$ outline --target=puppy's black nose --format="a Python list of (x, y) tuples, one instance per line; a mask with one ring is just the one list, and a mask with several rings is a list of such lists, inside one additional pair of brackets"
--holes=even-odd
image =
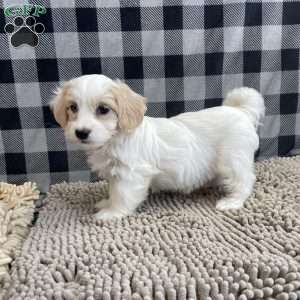
[(75, 130), (75, 135), (81, 140), (86, 140), (88, 137), (91, 130), (85, 129), (77, 130), (79, 129)]

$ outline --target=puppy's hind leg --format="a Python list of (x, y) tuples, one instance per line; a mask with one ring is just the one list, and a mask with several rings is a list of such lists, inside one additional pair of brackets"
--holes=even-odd
[(225, 190), (226, 196), (217, 202), (216, 207), (218, 210), (241, 209), (244, 203), (250, 195), (252, 191), (255, 180), (254, 170), (253, 165), (254, 165), (253, 161), (246, 156), (242, 156), (243, 159), (237, 159), (240, 157), (236, 156), (232, 160), (228, 160), (220, 166), (220, 171), (219, 171), (221, 182)]

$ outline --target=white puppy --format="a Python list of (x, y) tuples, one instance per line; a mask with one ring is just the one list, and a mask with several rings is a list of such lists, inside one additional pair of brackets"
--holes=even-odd
[(228, 94), (222, 106), (186, 113), (170, 118), (153, 118), (144, 116), (146, 109), (145, 98), (131, 90), (127, 85), (118, 81), (114, 81), (103, 75), (86, 75), (66, 82), (58, 89), (51, 105), (57, 122), (64, 128), (67, 139), (82, 144), (88, 155), (88, 161), (93, 171), (97, 172), (101, 178), (106, 178), (109, 182), (109, 198), (98, 203), (99, 212), (95, 215), (97, 219), (107, 219), (129, 215), (146, 199), (149, 188), (155, 191), (168, 190), (178, 190), (187, 193), (211, 181), (215, 181), (225, 188), (226, 196), (217, 202), (217, 209), (223, 210), (241, 208), (244, 202), (251, 193), (255, 181), (254, 168), (254, 153), (258, 149), (259, 139), (256, 130), (264, 113), (264, 102), (262, 97), (256, 90), (245, 87), (235, 89)]

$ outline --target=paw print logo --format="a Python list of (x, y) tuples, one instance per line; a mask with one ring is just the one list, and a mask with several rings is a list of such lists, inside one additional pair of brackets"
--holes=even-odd
[(19, 16), (14, 19), (13, 23), (7, 23), (4, 28), (4, 31), (9, 34), (11, 34), (11, 43), (14, 47), (18, 47), (22, 45), (26, 44), (32, 47), (36, 47), (39, 42), (39, 34), (43, 33), (45, 29), (44, 25), (41, 23), (36, 23), (36, 19), (32, 16), (28, 16), (25, 20), (22, 16)]

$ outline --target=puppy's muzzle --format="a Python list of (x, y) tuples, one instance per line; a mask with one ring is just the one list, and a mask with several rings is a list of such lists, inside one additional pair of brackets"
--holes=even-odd
[(91, 131), (91, 130), (86, 129), (82, 129), (80, 130), (76, 129), (75, 132), (76, 137), (82, 141), (88, 140), (87, 139), (88, 137)]

